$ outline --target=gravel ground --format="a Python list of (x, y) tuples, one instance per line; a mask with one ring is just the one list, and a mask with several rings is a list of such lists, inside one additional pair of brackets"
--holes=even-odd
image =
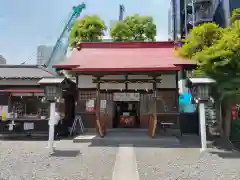
[[(43, 141), (0, 141), (0, 180), (111, 180), (117, 152), (117, 145), (105, 146), (90, 146), (86, 143), (78, 143), (74, 144), (70, 139), (57, 142), (57, 150), (55, 154), (51, 155), (46, 147), (47, 142)], [(165, 147), (135, 147), (135, 151), (140, 180), (215, 180), (240, 180), (240, 152), (229, 152), (217, 149), (209, 149), (209, 151), (203, 154), (199, 154), (199, 148), (186, 148), (187, 144), (183, 144), (173, 148)]]
[(136, 148), (136, 157), (138, 165), (140, 180), (239, 180), (240, 174), (240, 153), (227, 152), (215, 149), (210, 149), (209, 151), (202, 154), (199, 153), (199, 149), (195, 148)]
[(117, 149), (116, 147), (88, 147), (88, 144), (73, 144), (72, 141), (61, 141), (57, 143), (57, 150), (55, 154), (51, 155), (46, 147), (47, 142), (41, 141), (0, 141), (0, 180), (66, 180), (64, 179), (73, 180), (111, 180), (112, 176), (112, 170), (114, 165)]

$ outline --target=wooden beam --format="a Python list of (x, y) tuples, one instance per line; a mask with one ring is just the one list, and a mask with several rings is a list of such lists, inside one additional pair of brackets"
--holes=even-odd
[[(96, 98), (96, 118), (97, 132), (99, 133), (100, 137), (104, 137), (104, 134), (101, 121), (100, 120), (100, 84), (98, 81), (97, 85)], [(96, 79), (100, 79), (99, 77)]]
[(175, 75), (176, 80), (175, 78), (176, 82), (176, 106), (177, 110), (176, 108), (177, 112), (179, 112), (179, 92), (178, 79), (178, 71), (176, 71), (176, 77)]
[[(153, 120), (152, 125), (152, 131), (151, 136), (154, 137), (156, 133), (157, 119), (157, 108), (156, 110), (157, 106), (157, 88), (156, 81), (153, 83), (153, 94), (154, 98), (153, 103), (153, 117), (152, 122)], [(154, 80), (156, 80), (156, 76), (155, 78), (154, 76)]]
[(151, 71), (153, 72), (145, 71), (147, 72), (139, 71), (132, 72), (128, 71), (117, 71), (119, 72), (115, 71), (117, 72), (76, 72), (76, 74), (87, 75), (91, 75), (96, 77), (110, 75), (127, 75), (125, 74), (130, 75), (140, 75), (155, 76), (160, 76), (164, 74), (171, 74), (174, 72), (172, 71), (163, 71), (159, 72)]
[(154, 79), (156, 80), (150, 79), (132, 79), (128, 80), (122, 79), (109, 79), (99, 80), (95, 79), (91, 82), (95, 83), (99, 83), (97, 82), (104, 83), (152, 83), (156, 82), (157, 83), (161, 83), (162, 79)]
[(152, 114), (149, 118), (149, 119), (148, 123), (149, 121), (148, 126), (148, 130), (149, 136), (152, 136), (153, 122), (153, 117)]
[(127, 91), (128, 87), (128, 82), (127, 84), (128, 79), (128, 75), (125, 75), (125, 88)]
[[(176, 72), (176, 77), (175, 75), (176, 81), (176, 109), (177, 113), (181, 113), (178, 111), (180, 111), (179, 102), (179, 87), (178, 83), (179, 75), (177, 70)], [(182, 135), (182, 132), (180, 126), (180, 118), (178, 114), (177, 119), (177, 125), (180, 130), (180, 134)]]
[(138, 89), (136, 92), (136, 90), (128, 89), (123, 89), (122, 91), (119, 89), (106, 89), (108, 90), (101, 89), (100, 92), (105, 93), (106, 92), (117, 93), (121, 92), (120, 93), (122, 92), (123, 94), (123, 92), (128, 93), (136, 93), (147, 94), (151, 94), (153, 92), (152, 89), (150, 89), (147, 91), (142, 89)]

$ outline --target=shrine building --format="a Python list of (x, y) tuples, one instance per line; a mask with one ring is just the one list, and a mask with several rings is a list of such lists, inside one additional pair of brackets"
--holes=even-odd
[(81, 116), (83, 120), (85, 128), (97, 128), (97, 132), (103, 137), (107, 133), (107, 129), (116, 128), (138, 128), (149, 129), (149, 136), (154, 136), (157, 127), (157, 123), (162, 122), (169, 122), (172, 128), (179, 129), (179, 105), (178, 101), (179, 93), (178, 80), (182, 77), (179, 77), (180, 72), (194, 68), (196, 64), (189, 60), (182, 59), (175, 54), (174, 42), (85, 42), (79, 44), (73, 51), (71, 56), (67, 61), (53, 66), (59, 70), (66, 70), (70, 71), (76, 75), (77, 90), (75, 114)]

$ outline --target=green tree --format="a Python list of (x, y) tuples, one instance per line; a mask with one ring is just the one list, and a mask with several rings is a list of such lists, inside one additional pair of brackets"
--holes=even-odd
[(211, 77), (217, 81), (215, 89), (218, 96), (218, 100), (222, 101), (222, 107), (224, 119), (224, 128), (225, 134), (229, 137), (230, 133), (231, 121), (231, 105), (239, 100), (240, 86), (240, 26), (240, 20), (236, 20), (232, 25), (223, 35), (222, 38), (215, 42), (211, 47), (205, 48), (201, 51), (195, 54), (194, 58), (198, 64), (207, 76)]
[(137, 14), (135, 15), (126, 17), (124, 20), (116, 23), (111, 27), (110, 34), (113, 40), (116, 41), (155, 41), (156, 31), (156, 26), (153, 21), (153, 18), (149, 16), (141, 16)]
[(194, 75), (198, 74), (205, 75), (212, 78), (217, 82), (213, 88), (213, 96), (217, 102), (222, 104), (222, 113), (224, 128), (225, 135), (229, 137), (230, 133), (231, 121), (231, 105), (239, 100), (240, 86), (240, 21), (236, 18), (237, 16), (234, 12), (232, 19), (235, 19), (230, 27), (227, 27), (223, 29), (213, 23), (206, 23), (193, 28), (186, 40), (184, 45), (179, 50), (179, 55), (185, 58), (189, 58), (197, 62), (198, 68), (194, 71)]
[(71, 47), (73, 47), (79, 42), (92, 42), (101, 41), (103, 36), (104, 36), (104, 32), (107, 28), (103, 20), (98, 16), (94, 15), (95, 16), (86, 16), (76, 21), (76, 22), (73, 26), (70, 34), (70, 38), (69, 43)]
[(240, 8), (237, 8), (232, 11), (232, 15), (230, 19), (230, 23), (233, 24), (236, 20), (240, 20)]
[(131, 39), (131, 35), (132, 36), (130, 31), (128, 25), (122, 21), (118, 22), (114, 24), (113, 25), (113, 26), (110, 31), (110, 34), (113, 40), (116, 41), (127, 41)]
[(222, 37), (223, 31), (223, 29), (216, 24), (214, 23), (204, 23), (193, 28), (190, 33), (184, 41), (183, 47), (179, 49), (179, 55), (182, 57), (191, 59), (197, 52), (201, 52), (205, 47), (209, 47)]

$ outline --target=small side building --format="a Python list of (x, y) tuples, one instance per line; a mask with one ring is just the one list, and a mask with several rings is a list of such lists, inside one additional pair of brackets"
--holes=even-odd
[[(68, 81), (64, 78), (50, 72), (42, 66), (34, 65), (0, 65), (0, 116), (1, 120), (0, 133), (18, 132), (22, 132), (26, 130), (42, 132), (48, 132), (49, 104), (48, 102), (43, 101), (44, 93), (44, 89), (40, 86), (39, 81), (44, 78), (52, 79), (53, 82), (57, 82), (61, 83), (64, 81)], [(62, 103), (58, 103), (58, 108), (65, 113), (65, 123), (69, 125), (68, 120), (72, 122), (74, 111), (74, 100), (75, 94), (74, 90), (76, 89), (75, 83), (69, 82), (69, 86), (68, 87), (73, 89), (73, 93), (72, 90), (64, 91)], [(13, 119), (16, 124), (12, 130), (8, 125)]]

